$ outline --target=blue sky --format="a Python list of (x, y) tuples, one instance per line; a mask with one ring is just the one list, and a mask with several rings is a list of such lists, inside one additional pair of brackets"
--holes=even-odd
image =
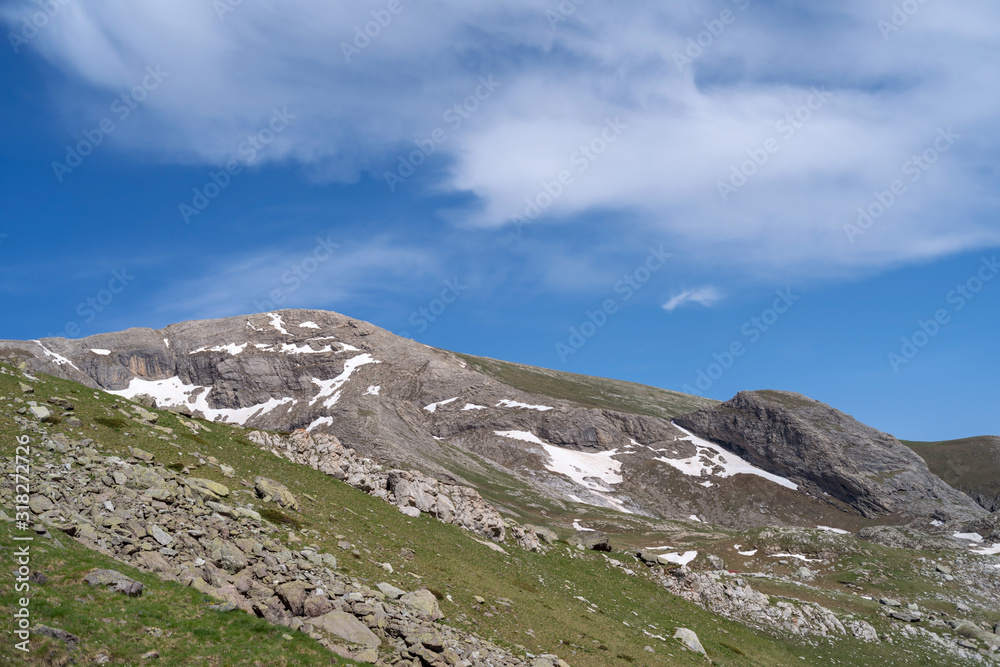
[(1000, 297), (998, 201), (1000, 8), (989, 2), (815, 2), (801, 8), (784, 2), (566, 3), (514, 0), (489, 8), (448, 0), (351, 3), (343, 8), (296, 0), (254, 2), (17, 0), (0, 4), (8, 45), (0, 49), (4, 208), (0, 222), (0, 338), (79, 336), (114, 330), (287, 307), (334, 309), (435, 346), (575, 372), (620, 378), (725, 399), (742, 389), (776, 388), (804, 392), (902, 438), (934, 440), (1000, 432), (997, 392)]

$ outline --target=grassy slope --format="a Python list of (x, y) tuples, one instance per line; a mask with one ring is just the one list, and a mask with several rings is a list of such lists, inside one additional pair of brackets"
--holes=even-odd
[(717, 401), (629, 382), (581, 375), (461, 354), (457, 354), (477, 371), (522, 391), (544, 395), (575, 402), (586, 407), (610, 409), (627, 413), (638, 414), (669, 419), (706, 407), (714, 406)]
[(1000, 510), (1000, 436), (981, 436), (950, 441), (926, 442), (902, 441), (924, 459), (931, 471), (940, 477), (948, 484), (971, 495), (977, 499), (981, 497), (990, 500), (994, 503), (992, 511)]
[[(302, 511), (291, 513), (307, 532), (297, 532), (304, 542), (339, 555), (342, 571), (370, 584), (385, 580), (410, 590), (422, 585), (452, 596), (453, 602), (442, 600), (442, 608), (452, 625), (467, 628), (510, 647), (521, 645), (534, 653), (554, 651), (575, 667), (624, 665), (704, 664), (704, 660), (682, 649), (677, 643), (650, 638), (642, 630), (669, 638), (677, 626), (695, 629), (716, 665), (795, 665), (806, 664), (937, 665), (933, 657), (901, 653), (890, 645), (865, 645), (850, 639), (807, 641), (755, 631), (713, 615), (667, 593), (643, 576), (631, 577), (608, 565), (603, 555), (590, 551), (572, 559), (563, 544), (546, 555), (526, 553), (511, 546), (505, 555), (477, 543), (469, 533), (426, 517), (410, 520), (392, 507), (313, 470), (263, 452), (244, 438), (241, 429), (211, 423), (211, 433), (177, 439), (180, 445), (155, 438), (156, 432), (132, 422), (119, 429), (95, 424), (95, 418), (119, 414), (111, 407), (117, 398), (62, 380), (43, 376), (34, 398), (41, 401), (54, 394), (71, 398), (86, 426), (76, 432), (61, 425), (50, 426), (50, 431), (65, 431), (71, 438), (92, 437), (102, 453), (126, 456), (129, 444), (152, 452), (160, 463), (182, 463), (192, 468), (194, 475), (221, 481), (237, 493), (233, 500), (263, 506), (248, 493), (239, 493), (261, 472), (288, 485), (302, 500)], [(152, 588), (141, 604), (151, 606), (143, 615), (164, 624), (176, 623), (184, 642), (152, 644), (164, 654), (163, 664), (254, 664), (236, 651), (249, 647), (262, 664), (278, 664), (244, 637), (259, 632), (248, 620), (199, 614), (197, 594), (137, 574)], [(98, 606), (74, 607), (72, 601), (81, 595), (75, 576), (89, 565), (84, 558), (57, 556), (49, 563), (52, 600), (36, 606), (37, 621), (79, 633), (90, 643), (110, 642), (133, 659), (149, 648), (135, 641), (140, 622), (126, 603), (96, 615), (113, 619), (109, 624), (87, 619)], [(12, 455), (16, 428), (6, 406), (18, 392), (15, 378), (0, 374), (0, 434), (0, 440)], [(210, 455), (236, 468), (236, 479), (226, 479), (215, 466), (198, 464)], [(358, 547), (360, 559), (337, 549), (339, 534)], [(161, 424), (182, 432), (187, 431), (172, 414), (161, 412)], [(288, 646), (298, 646), (299, 639), (280, 641), (282, 654), (292, 660)], [(612, 555), (631, 567), (642, 570), (631, 557), (619, 552)], [(238, 622), (247, 626), (230, 634), (221, 624)], [(512, 601), (510, 609), (494, 603), (498, 597)], [(396, 573), (389, 575), (379, 564), (391, 563)], [(189, 652), (214, 658), (190, 661)], [(485, 596), (487, 605), (476, 605), (472, 596)], [(400, 549), (413, 549), (413, 558), (404, 557)], [(10, 597), (2, 597), (0, 607), (10, 607)], [(594, 612), (578, 596), (596, 605)], [(643, 651), (648, 644), (656, 653)]]

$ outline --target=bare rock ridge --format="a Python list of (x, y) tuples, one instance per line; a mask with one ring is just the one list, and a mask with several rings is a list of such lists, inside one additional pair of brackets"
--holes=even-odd
[(725, 403), (677, 418), (678, 424), (705, 438), (715, 441), (756, 465), (846, 503), (868, 518), (893, 513), (922, 515), (944, 520), (973, 518), (984, 513), (971, 498), (949, 486), (930, 471), (923, 459), (890, 435), (876, 430), (829, 406), (796, 393), (772, 391), (744, 391)]
[[(776, 392), (744, 393), (725, 403), (629, 383), (580, 376), (457, 354), (432, 348), (340, 314), (313, 310), (285, 310), (217, 320), (182, 322), (160, 330), (134, 329), (75, 340), (0, 341), (0, 358), (30, 372), (46, 373), (185, 415), (264, 431), (309, 433), (266, 445), (303, 464), (331, 467), (348, 460), (376, 483), (373, 488), (388, 489), (390, 501), (460, 523), (483, 536), (504, 528), (493, 508), (513, 517), (535, 514), (541, 506), (571, 520), (594, 511), (655, 523), (664, 519), (704, 521), (734, 527), (777, 525), (861, 527), (860, 516), (975, 518), (985, 514), (974, 502), (930, 473), (922, 460), (894, 439), (806, 397)], [(341, 460), (333, 441), (358, 454)], [(463, 498), (467, 486), (484, 496)]]

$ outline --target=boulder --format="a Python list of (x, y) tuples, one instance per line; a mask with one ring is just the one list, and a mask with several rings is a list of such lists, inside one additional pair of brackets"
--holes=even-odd
[(229, 495), (230, 491), (225, 485), (203, 478), (192, 478), (185, 479), (187, 486), (204, 499), (208, 499), (215, 500)]
[(689, 629), (685, 628), (677, 628), (673, 638), (678, 640), (688, 649), (694, 652), (702, 654), (707, 658), (707, 654), (696, 633)]
[(269, 499), (280, 506), (294, 510), (299, 510), (299, 503), (295, 496), (291, 493), (287, 487), (280, 483), (264, 477), (259, 476), (254, 479), (254, 486), (257, 496), (265, 500)]
[(341, 611), (332, 611), (313, 620), (314, 627), (327, 632), (345, 641), (375, 649), (381, 645), (381, 641), (367, 626), (352, 615)]
[(530, 530), (534, 532), (542, 542), (548, 545), (552, 545), (558, 540), (558, 536), (554, 531), (547, 527), (528, 524), (524, 525), (525, 530)]
[(52, 412), (47, 407), (41, 406), (31, 406), (29, 409), (30, 414), (38, 420), (44, 422), (52, 418)]
[(168, 546), (174, 542), (174, 538), (168, 533), (158, 526), (154, 524), (147, 528), (149, 535), (154, 539), (162, 546)]
[(240, 549), (234, 543), (224, 540), (217, 540), (210, 544), (209, 553), (212, 560), (229, 573), (235, 573), (240, 571), (247, 567), (248, 563), (246, 557)]
[(40, 514), (51, 510), (55, 507), (50, 499), (41, 495), (34, 495), (30, 497), (28, 505), (33, 514)]
[(402, 604), (426, 617), (432, 621), (438, 620), (443, 617), (437, 599), (432, 592), (426, 589), (420, 589), (416, 591), (402, 595), (399, 599)]
[(394, 600), (404, 596), (406, 592), (386, 582), (376, 584), (376, 588), (388, 598)]
[(611, 552), (612, 550), (608, 536), (602, 532), (596, 531), (579, 531), (569, 539), (569, 543), (574, 546), (581, 545), (587, 549), (605, 552)]
[(314, 587), (302, 581), (293, 581), (281, 585), (276, 589), (276, 593), (282, 601), (287, 609), (295, 616), (300, 616), (304, 615), (304, 608), (309, 591)]
[(95, 569), (90, 572), (84, 577), (84, 581), (90, 585), (95, 586), (108, 586), (117, 592), (123, 593), (130, 597), (136, 597), (142, 594), (143, 584), (128, 577), (114, 570), (100, 569)]

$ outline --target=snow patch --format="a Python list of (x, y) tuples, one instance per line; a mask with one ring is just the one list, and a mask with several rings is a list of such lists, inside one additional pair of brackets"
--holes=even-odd
[(536, 410), (537, 411), (546, 411), (554, 409), (553, 407), (536, 405), (531, 405), (511, 400), (503, 399), (496, 404), (496, 407), (516, 408)]
[(850, 531), (821, 525), (818, 525), (817, 529), (842, 535), (846, 535), (851, 534)]
[(476, 410), (488, 409), (487, 406), (483, 406), (467, 403), (462, 409), (463, 411)]
[(165, 345), (169, 350), (170, 347), (170, 343), (169, 339), (165, 338), (164, 337), (163, 341)]
[(285, 335), (291, 335), (284, 327), (284, 323), (282, 318), (279, 314), (275, 313), (268, 313), (272, 327), (281, 333)]
[(688, 517), (689, 520), (694, 521), (699, 523), (703, 523), (703, 522), (700, 518), (693, 514)]
[(449, 399), (430, 404), (424, 407), (424, 411), (425, 410), (432, 413), (436, 411), (440, 407), (449, 404), (459, 399), (457, 397)]
[(510, 431), (494, 431), (495, 435), (522, 441), (541, 446), (549, 457), (549, 461), (544, 465), (548, 471), (568, 477), (577, 484), (607, 500), (619, 511), (630, 513), (619, 500), (607, 494), (613, 485), (622, 483), (621, 462), (611, 458), (618, 454), (618, 449), (595, 453), (579, 452), (555, 446), (545, 442), (530, 432), (512, 430)]
[(320, 326), (315, 323), (311, 321), (300, 323), (297, 327), (301, 328), (320, 329)]
[(945, 524), (941, 521), (937, 520), (932, 520), (931, 523), (932, 526), (937, 527), (944, 525)]
[(320, 426), (327, 425), (332, 425), (334, 421), (332, 417), (326, 416), (324, 417), (320, 417), (316, 419), (306, 427), (306, 431), (312, 431)]
[[(769, 473), (752, 465), (716, 444), (698, 437), (673, 423), (673, 426), (686, 435), (682, 440), (688, 441), (695, 445), (697, 453), (693, 456), (685, 459), (672, 459), (658, 456), (654, 460), (666, 463), (688, 476), (701, 477), (707, 475), (727, 478), (739, 474), (748, 474), (758, 476), (793, 490), (798, 490), (798, 485), (783, 477)], [(713, 472), (716, 467), (721, 467), (722, 471), (718, 473)]]
[(953, 538), (963, 540), (965, 540), (977, 543), (983, 543), (983, 537), (977, 533), (957, 533), (953, 533)]
[(336, 404), (340, 397), (340, 390), (349, 380), (355, 370), (364, 365), (381, 362), (373, 358), (370, 354), (366, 353), (347, 360), (341, 374), (329, 380), (319, 380), (312, 377), (312, 382), (321, 388), (309, 404), (311, 406), (321, 399), (327, 399), (323, 405), (328, 408)]
[(574, 520), (572, 525), (574, 529), (580, 532), (597, 532), (593, 529), (584, 527), (580, 524), (578, 520)]
[(754, 556), (759, 551), (756, 549), (745, 551), (739, 551), (737, 547), (737, 553), (740, 555), (750, 557)]
[(818, 559), (810, 559), (802, 555), (785, 553), (771, 555), (770, 557), (775, 558), (791, 558), (800, 560), (804, 562), (822, 562)]
[(988, 547), (981, 549), (972, 549), (972, 552), (981, 555), (1000, 555), (1000, 543), (994, 543), (992, 547)]
[(665, 554), (658, 556), (658, 559), (662, 561), (664, 560), (673, 563), (684, 566), (696, 559), (698, 555), (698, 551), (687, 551), (682, 554), (674, 553)]
[(371, 385), (365, 390), (365, 395), (371, 395), (378, 396), (380, 392), (380, 386), (375, 386)]
[(710, 488), (714, 486), (713, 482), (709, 481), (705, 481), (698, 484), (706, 488)]
[(79, 368), (71, 361), (67, 358), (46, 348), (40, 341), (34, 340), (33, 342), (39, 345), (42, 349), (45, 355), (46, 356), (52, 358), (54, 363), (58, 366), (64, 365), (68, 365), (81, 372)]
[(110, 350), (102, 349), (93, 349), (93, 348), (89, 350), (94, 354), (102, 356), (107, 356), (111, 354)]
[(134, 377), (127, 388), (122, 390), (112, 390), (107, 393), (131, 399), (140, 394), (147, 394), (153, 397), (161, 407), (186, 406), (193, 410), (200, 411), (209, 421), (220, 421), (244, 425), (252, 418), (261, 416), (284, 404), (295, 403), (294, 399), (287, 397), (280, 399), (271, 398), (267, 402), (243, 408), (233, 409), (217, 409), (209, 406), (208, 397), (214, 388), (184, 384), (177, 376), (163, 380), (147, 380)]
[(201, 347), (188, 353), (191, 355), (206, 352), (226, 352), (230, 355), (235, 356), (240, 354), (248, 347), (248, 342), (238, 346), (231, 342), (230, 344), (211, 347)]

